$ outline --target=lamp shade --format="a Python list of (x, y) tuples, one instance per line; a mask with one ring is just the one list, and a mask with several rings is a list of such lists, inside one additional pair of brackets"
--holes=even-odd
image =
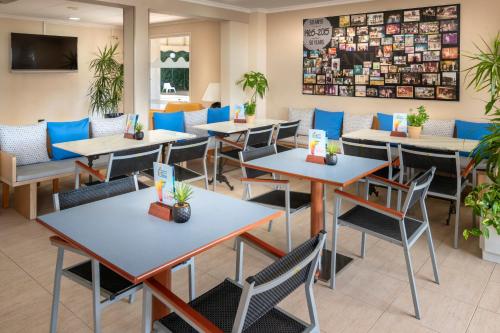
[(202, 101), (207, 102), (216, 102), (220, 101), (220, 83), (209, 83), (208, 87), (206, 89), (204, 94), (202, 98)]

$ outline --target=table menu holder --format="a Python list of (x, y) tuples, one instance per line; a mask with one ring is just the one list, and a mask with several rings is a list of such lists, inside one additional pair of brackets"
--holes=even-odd
[(130, 133), (124, 133), (124, 138), (129, 139), (135, 139), (135, 135)]
[(306, 162), (320, 164), (325, 164), (325, 158), (321, 156), (313, 155), (307, 155)]
[(169, 206), (157, 201), (158, 202), (151, 203), (148, 213), (151, 215), (166, 221), (171, 221), (173, 220), (172, 207)]
[(234, 118), (234, 123), (246, 123), (246, 119), (240, 119)]
[(391, 132), (390, 136), (397, 137), (407, 137), (407, 134), (404, 132), (395, 131), (391, 131)]

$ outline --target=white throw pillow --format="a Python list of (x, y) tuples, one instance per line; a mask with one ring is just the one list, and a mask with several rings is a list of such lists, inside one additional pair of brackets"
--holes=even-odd
[(207, 123), (207, 119), (208, 109), (203, 109), (198, 111), (194, 111), (184, 112), (185, 129), (187, 133), (196, 135), (197, 136), (207, 136), (208, 132), (204, 130), (193, 128), (193, 126), (199, 125)]
[(312, 129), (313, 125), (314, 108), (294, 108), (290, 107), (289, 109), (288, 120), (291, 122), (295, 121), (300, 120), (300, 124), (298, 130), (298, 135), (308, 135), (309, 129)]
[(373, 114), (361, 115), (357, 115), (346, 113), (345, 112), (343, 122), (343, 130), (342, 134), (346, 134), (352, 132), (363, 129), (372, 129), (373, 118)]
[(422, 134), (426, 135), (430, 135), (446, 137), (453, 137), (455, 125), (455, 120), (440, 120), (430, 119), (423, 125)]
[(47, 162), (50, 161), (47, 150), (47, 125), (45, 121), (34, 125), (15, 126), (0, 125), (0, 150), (16, 156), (17, 167), (18, 166)]
[(126, 117), (127, 116), (123, 115), (115, 118), (95, 118), (91, 119), (91, 129), (92, 137), (100, 137), (114, 135), (124, 133)]

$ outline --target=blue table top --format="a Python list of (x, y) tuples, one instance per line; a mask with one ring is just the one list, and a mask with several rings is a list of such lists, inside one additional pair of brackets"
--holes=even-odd
[(257, 159), (244, 163), (245, 166), (270, 172), (318, 182), (340, 187), (345, 187), (384, 167), (388, 166), (388, 162), (384, 161), (353, 156), (338, 154), (338, 161), (336, 165), (332, 166), (306, 162), (306, 158), (308, 154), (308, 149), (298, 148), (278, 153), (278, 154)]
[(169, 268), (223, 241), (249, 230), (258, 225), (281, 216), (283, 212), (202, 189), (193, 187), (194, 195), (190, 203), (192, 211), (191, 219), (187, 223), (181, 224), (164, 221), (148, 214), (149, 205), (156, 200), (155, 188), (150, 188), (103, 200), (69, 209), (41, 216), (36, 220), (62, 238), (134, 283), (139, 283), (161, 271)]

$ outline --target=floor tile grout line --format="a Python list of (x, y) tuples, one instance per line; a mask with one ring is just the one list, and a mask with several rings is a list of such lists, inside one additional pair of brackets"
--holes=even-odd
[(471, 317), (470, 318), (465, 332), (468, 332), (473, 319), (476, 314), (477, 311), (480, 307), (480, 303), (484, 295), (485, 295), (488, 284), (491, 282), (491, 279), (495, 270), (496, 264), (495, 264), (485, 285), (482, 292), (478, 302)]

